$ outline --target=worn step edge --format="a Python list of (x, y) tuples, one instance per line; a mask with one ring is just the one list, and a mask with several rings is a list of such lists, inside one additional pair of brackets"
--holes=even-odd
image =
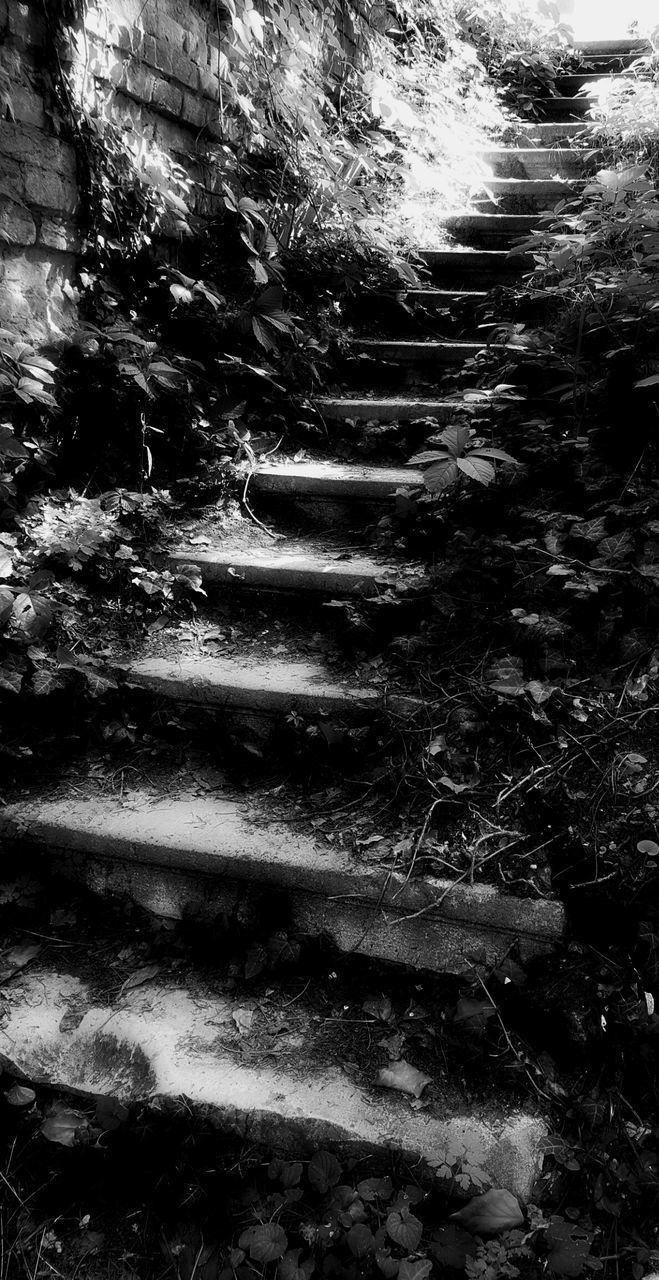
[(423, 705), (420, 699), (403, 694), (356, 686), (336, 679), (327, 669), (311, 662), (269, 659), (250, 664), (249, 659), (236, 660), (219, 658), (190, 659), (148, 658), (133, 662), (121, 668), (129, 685), (139, 688), (150, 695), (210, 708), (252, 712), (261, 715), (275, 715), (295, 710), (302, 714), (316, 717), (325, 714), (337, 714), (351, 718), (369, 711), (386, 710), (393, 715), (408, 718), (418, 712)]
[(410, 468), (386, 468), (334, 463), (272, 463), (260, 467), (252, 476), (251, 487), (261, 493), (276, 496), (309, 497), (338, 501), (353, 500), (376, 502), (392, 498), (399, 488), (417, 487), (423, 484), (423, 477), (420, 471)]
[(393, 397), (350, 399), (339, 397), (319, 397), (313, 402), (323, 418), (329, 421), (362, 420), (376, 420), (380, 422), (410, 421), (430, 417), (441, 423), (450, 422), (458, 412), (476, 412), (474, 404), (451, 400), (402, 398)]
[(639, 54), (651, 51), (650, 41), (641, 37), (635, 38), (623, 37), (618, 39), (591, 39), (577, 40), (573, 42), (573, 47), (584, 55)]
[(508, 345), (493, 343), (489, 345), (485, 342), (463, 341), (459, 342), (432, 340), (420, 341), (408, 340), (364, 339), (353, 342), (351, 349), (372, 357), (402, 363), (422, 363), (431, 361), (437, 364), (455, 364), (475, 356), (482, 351), (503, 352), (508, 349)]
[(309, 551), (272, 551), (257, 549), (226, 550), (223, 546), (203, 551), (193, 547), (171, 553), (168, 558), (172, 565), (193, 564), (200, 569), (204, 582), (267, 590), (314, 592), (336, 597), (351, 596), (374, 596), (405, 575), (404, 567), (380, 564), (363, 556), (351, 555), (345, 559), (318, 556)]
[(0, 839), (5, 853), (44, 855), (54, 870), (61, 854), (63, 872), (85, 880), (97, 893), (128, 894), (158, 914), (174, 918), (236, 910), (236, 886), (254, 886), (267, 895), (283, 892), (297, 929), (307, 936), (327, 935), (342, 952), (355, 951), (384, 961), (437, 972), (463, 972), (482, 954), (487, 964), (498, 961), (514, 943), (525, 958), (549, 951), (566, 934), (564, 907), (556, 901), (515, 899), (488, 885), (471, 886), (433, 878), (407, 880), (402, 873), (362, 863), (349, 853), (308, 836), (280, 821), (266, 820), (263, 812), (235, 799), (198, 797), (158, 800), (143, 796), (114, 799), (48, 801), (6, 806), (0, 813)]
[[(532, 122), (520, 120), (509, 124), (510, 130), (515, 131), (517, 135), (531, 140), (537, 138), (544, 147), (556, 144), (566, 139), (580, 139), (587, 127), (584, 123), (572, 121), (552, 122), (544, 121)], [(588, 139), (587, 134), (583, 140), (587, 150)]]
[(547, 120), (560, 120), (564, 115), (568, 122), (572, 116), (586, 116), (590, 110), (592, 99), (588, 96), (573, 97), (569, 96), (556, 96), (538, 101), (538, 109)]
[(468, 232), (469, 234), (498, 239), (509, 238), (525, 235), (537, 226), (537, 216), (533, 214), (482, 214), (465, 212), (446, 216), (442, 220), (442, 225), (453, 235)]
[[(546, 182), (551, 182), (556, 174), (563, 174), (568, 181), (579, 178), (585, 171), (587, 165), (594, 166), (595, 160), (586, 161), (585, 156), (590, 153), (574, 148), (494, 147), (477, 152), (478, 158), (494, 171), (495, 182), (514, 177), (521, 171), (523, 176), (520, 180)], [(542, 178), (536, 177), (539, 173), (543, 174)], [(491, 185), (486, 181), (485, 185)]]
[(420, 261), (432, 272), (459, 273), (461, 278), (475, 274), (480, 278), (492, 279), (498, 276), (509, 277), (533, 266), (532, 256), (528, 254), (510, 254), (505, 250), (465, 250), (457, 248), (448, 249), (425, 249), (419, 253)]
[[(218, 1041), (218, 1031), (231, 1017), (231, 1005), (195, 975), (187, 986), (182, 978), (158, 978), (113, 998), (99, 995), (75, 974), (42, 962), (5, 988), (0, 1043), (1, 1063), (28, 1080), (96, 1098), (104, 1095), (127, 1105), (156, 1099), (170, 1100), (212, 1119), (216, 1130), (237, 1136), (251, 1148), (265, 1146), (277, 1154), (300, 1158), (328, 1148), (340, 1156), (374, 1160), (387, 1167), (393, 1154), (412, 1162), (416, 1174), (429, 1182), (435, 1169), (443, 1179), (459, 1175), (465, 1196), (481, 1191), (480, 1178), (527, 1201), (542, 1164), (547, 1127), (540, 1115), (503, 1105), (495, 1098), (479, 1114), (453, 1086), (443, 1090), (439, 1081), (429, 1107), (415, 1112), (407, 1099), (394, 1094), (307, 1053), (301, 1056), (300, 1068), (265, 1062), (245, 1062)], [(69, 1017), (72, 1007), (83, 1016), (72, 1029)]]

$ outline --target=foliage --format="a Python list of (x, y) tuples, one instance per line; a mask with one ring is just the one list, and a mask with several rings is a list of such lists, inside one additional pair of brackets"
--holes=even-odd
[(409, 462), (409, 466), (426, 466), (423, 476), (425, 488), (432, 494), (439, 494), (453, 487), (462, 476), (487, 486), (495, 479), (495, 461), (516, 465), (514, 459), (502, 450), (485, 445), (468, 426), (449, 426), (438, 435), (438, 448), (414, 455)]
[(576, 60), (569, 51), (570, 29), (561, 19), (559, 6), (549, 0), (541, 0), (535, 10), (523, 0), (489, 0), (484, 4), (480, 4), (466, 17), (467, 29), (489, 74), (498, 82), (503, 100), (517, 114), (535, 115), (538, 111), (538, 101), (556, 94), (556, 78), (569, 69)]

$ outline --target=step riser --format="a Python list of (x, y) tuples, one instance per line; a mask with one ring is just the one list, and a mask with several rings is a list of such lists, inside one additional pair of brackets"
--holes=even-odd
[(323, 599), (366, 598), (382, 595), (387, 586), (384, 573), (380, 576), (352, 571), (348, 562), (344, 568), (308, 569), (285, 565), (267, 566), (245, 560), (237, 567), (219, 563), (212, 553), (195, 553), (172, 556), (170, 562), (175, 572), (182, 564), (194, 564), (200, 569), (205, 586), (228, 588), (240, 594), (269, 591), (295, 594), (302, 593), (305, 597), (305, 608), (313, 598)]
[(481, 153), (481, 158), (492, 170), (495, 179), (511, 179), (531, 181), (550, 181), (557, 176), (566, 180), (578, 180), (590, 169), (596, 168), (595, 159), (587, 160), (587, 155), (574, 149), (562, 148), (549, 149), (517, 148), (509, 151), (497, 149)]
[(488, 185), (492, 197), (476, 195), (473, 200), (474, 207), (481, 213), (497, 214), (534, 214), (552, 210), (561, 201), (574, 199), (576, 194), (574, 184), (536, 184), (545, 188), (537, 192), (526, 190), (514, 191), (494, 181)]
[(572, 121), (576, 117), (583, 118), (586, 125), (591, 105), (591, 101), (586, 97), (558, 97), (545, 99), (538, 102), (538, 110), (541, 117), (548, 121)]
[(221, 917), (252, 932), (273, 916), (273, 899), (278, 902), (277, 925), (284, 930), (290, 922), (304, 937), (328, 937), (341, 952), (357, 952), (386, 962), (434, 972), (462, 972), (473, 969), (473, 957), (482, 950), (490, 965), (503, 958), (517, 939), (525, 959), (549, 953), (565, 933), (565, 913), (558, 902), (516, 900), (487, 887), (470, 887), (443, 880), (407, 881), (404, 873), (366, 864), (308, 836), (275, 823), (268, 826), (246, 822), (235, 802), (186, 799), (167, 801), (146, 831), (144, 807), (130, 799), (111, 808), (102, 801), (100, 817), (88, 816), (74, 802), (65, 816), (60, 805), (46, 806), (26, 825), (12, 807), (0, 815), (6, 866), (15, 857), (22, 871), (49, 872), (86, 884), (96, 894), (132, 898), (154, 914), (177, 920), (190, 916), (208, 924)]
[(501, 249), (508, 250), (530, 233), (537, 224), (537, 219), (530, 215), (476, 215), (457, 215), (446, 218), (443, 223), (447, 231), (457, 243), (472, 246), (477, 249)]
[(398, 342), (385, 340), (367, 345), (355, 344), (374, 360), (405, 366), (429, 366), (439, 368), (460, 366), (465, 360), (473, 358), (483, 350), (484, 342), (437, 343), (430, 341), (417, 343), (404, 341)]
[[(318, 411), (327, 422), (364, 421), (377, 421), (378, 423), (409, 422), (430, 417), (442, 424), (450, 423), (463, 408), (459, 403), (452, 404), (441, 401), (415, 399), (411, 398), (406, 401), (364, 400), (317, 402)], [(471, 412), (469, 405), (465, 405), (467, 412)]]
[(293, 711), (306, 718), (316, 720), (326, 716), (361, 722), (367, 721), (384, 710), (406, 719), (419, 709), (418, 700), (401, 695), (380, 695), (374, 690), (357, 690), (348, 684), (343, 688), (331, 683), (328, 675), (325, 687), (296, 684), (294, 661), (286, 660), (292, 674), (284, 681), (271, 678), (269, 683), (263, 683), (257, 675), (252, 684), (245, 685), (238, 680), (241, 668), (237, 664), (235, 681), (213, 675), (211, 663), (191, 664), (190, 668), (165, 659), (154, 659), (132, 665), (126, 672), (127, 683), (152, 699), (162, 699), (186, 705), (199, 706), (211, 711), (263, 717), (282, 717)]
[(533, 146), (544, 149), (556, 146), (562, 149), (577, 147), (581, 145), (587, 150), (588, 144), (587, 122), (562, 121), (564, 122), (528, 121), (510, 127), (509, 136), (514, 137), (518, 146), (524, 148)]

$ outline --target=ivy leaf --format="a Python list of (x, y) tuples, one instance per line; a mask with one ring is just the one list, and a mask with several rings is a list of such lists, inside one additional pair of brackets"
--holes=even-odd
[(362, 1223), (356, 1223), (347, 1233), (346, 1240), (351, 1253), (356, 1258), (361, 1259), (365, 1258), (368, 1254), (374, 1251), (375, 1245), (375, 1241), (373, 1233), (369, 1227)]
[(326, 1151), (319, 1151), (314, 1154), (309, 1163), (308, 1170), (308, 1177), (311, 1185), (322, 1194), (326, 1194), (330, 1189), (338, 1184), (342, 1171), (341, 1166), (336, 1157)]
[(415, 1259), (407, 1258), (400, 1261), (398, 1274), (399, 1280), (426, 1280), (432, 1269), (432, 1262), (427, 1259)]
[(470, 1233), (460, 1226), (454, 1225), (449, 1225), (442, 1228), (433, 1236), (430, 1246), (430, 1250), (441, 1266), (457, 1270), (464, 1270), (467, 1259), (475, 1255), (477, 1247)]
[(607, 537), (597, 543), (597, 551), (599, 555), (609, 560), (617, 561), (625, 558), (633, 549), (633, 543), (629, 532), (626, 530), (618, 534)]
[(315, 1264), (312, 1258), (307, 1258), (301, 1264), (298, 1260), (302, 1249), (296, 1248), (285, 1253), (278, 1266), (277, 1273), (278, 1280), (308, 1280), (315, 1269)]
[(593, 1238), (592, 1234), (576, 1225), (565, 1221), (560, 1217), (553, 1217), (546, 1233), (546, 1242), (548, 1250), (548, 1265), (550, 1270), (563, 1276), (574, 1277), (581, 1275), (588, 1260)]
[(248, 1252), (251, 1259), (256, 1262), (267, 1263), (282, 1258), (287, 1251), (288, 1241), (285, 1231), (277, 1224), (270, 1223), (251, 1225), (239, 1238), (239, 1247)]
[(358, 1184), (357, 1189), (359, 1195), (362, 1200), (368, 1203), (372, 1203), (377, 1199), (384, 1201), (391, 1199), (393, 1192), (393, 1185), (390, 1177), (386, 1176), (382, 1178), (370, 1178), (363, 1180)]
[(506, 656), (498, 660), (487, 673), (488, 683), (493, 690), (503, 695), (516, 697), (521, 696), (526, 686), (521, 658)]
[(399, 1261), (392, 1257), (389, 1249), (379, 1248), (376, 1252), (375, 1256), (376, 1264), (380, 1272), (385, 1276), (386, 1280), (393, 1280), (393, 1277), (397, 1276), (399, 1268)]
[(421, 1241), (423, 1230), (421, 1222), (411, 1213), (407, 1207), (402, 1207), (400, 1211), (395, 1211), (389, 1214), (386, 1223), (386, 1231), (391, 1239), (411, 1254), (416, 1251)]

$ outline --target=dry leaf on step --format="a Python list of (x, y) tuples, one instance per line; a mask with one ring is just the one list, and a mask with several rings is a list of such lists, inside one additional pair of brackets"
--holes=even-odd
[(382, 1086), (400, 1091), (419, 1099), (425, 1087), (432, 1082), (432, 1078), (426, 1075), (402, 1058), (396, 1062), (390, 1062), (389, 1066), (379, 1072), (376, 1083)]
[(254, 1010), (249, 1008), (239, 1007), (234, 1010), (232, 1014), (232, 1018), (240, 1034), (245, 1035), (249, 1033), (252, 1026), (254, 1015)]
[(484, 1194), (474, 1197), (459, 1211), (451, 1215), (452, 1220), (456, 1221), (473, 1234), (492, 1234), (518, 1227), (524, 1223), (524, 1217), (518, 1201), (514, 1195), (505, 1189), (491, 1189)]

